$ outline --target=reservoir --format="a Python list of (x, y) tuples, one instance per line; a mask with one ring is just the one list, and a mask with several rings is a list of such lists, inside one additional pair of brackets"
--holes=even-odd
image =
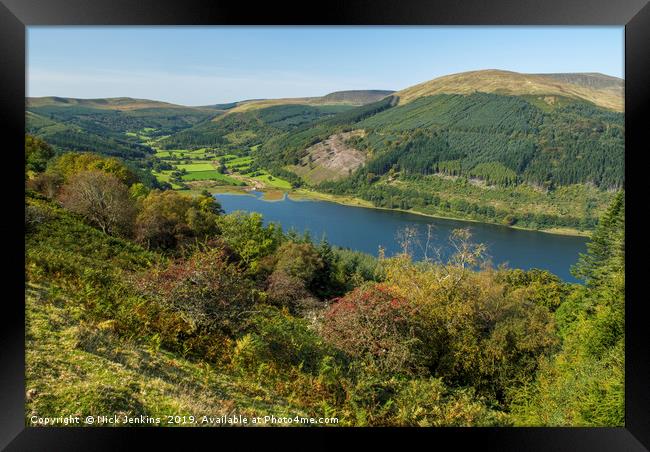
[[(433, 238), (430, 243), (432, 248), (438, 248), (443, 259), (450, 255), (449, 235), (456, 228), (470, 228), (473, 242), (485, 244), (489, 255), (494, 265), (506, 264), (510, 268), (530, 269), (535, 268), (547, 270), (566, 281), (578, 282), (570, 273), (570, 269), (577, 261), (580, 253), (586, 252), (586, 238), (514, 229), (503, 226), (481, 223), (434, 218), (410, 213), (342, 205), (332, 202), (308, 200), (292, 200), (287, 197), (278, 201), (263, 201), (260, 191), (249, 194), (217, 194), (216, 198), (227, 213), (239, 210), (263, 214), (265, 224), (272, 222), (279, 223), (285, 232), (292, 230), (302, 233), (308, 230), (315, 243), (324, 237), (332, 244), (378, 256), (379, 246), (384, 249), (387, 257), (401, 252), (400, 235), (405, 228), (412, 228), (418, 232), (420, 241), (424, 246), (428, 225), (432, 225)], [(416, 246), (413, 252), (415, 259), (423, 259), (424, 253)]]

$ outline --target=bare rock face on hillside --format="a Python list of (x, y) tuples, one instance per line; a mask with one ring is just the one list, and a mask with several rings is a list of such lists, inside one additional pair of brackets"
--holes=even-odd
[(366, 135), (362, 129), (348, 132), (333, 134), (325, 140), (311, 146), (306, 150), (307, 154), (303, 157), (298, 165), (291, 166), (290, 169), (300, 176), (311, 183), (316, 184), (328, 180), (337, 180), (346, 177), (364, 164), (366, 160), (366, 154), (350, 145), (346, 142), (351, 138)]

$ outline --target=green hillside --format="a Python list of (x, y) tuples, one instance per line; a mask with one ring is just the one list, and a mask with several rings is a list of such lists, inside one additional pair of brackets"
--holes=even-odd
[[(358, 128), (368, 129), (372, 131), (359, 145), (371, 147), (376, 156), (374, 163), (368, 166), (368, 171), (383, 174), (395, 164), (407, 173), (429, 174), (436, 171), (432, 164), (442, 161), (460, 160), (462, 169), (469, 171), (482, 163), (500, 163), (516, 173), (520, 180), (540, 185), (546, 184), (565, 185), (580, 183), (589, 183), (604, 189), (621, 187), (624, 182), (624, 148), (623, 115), (582, 103), (571, 103), (546, 111), (525, 98), (478, 93), (470, 95), (440, 95), (421, 98), (405, 105), (401, 105), (356, 124)], [(388, 144), (385, 136), (395, 136), (395, 142)]]
[(170, 351), (159, 329), (165, 313), (156, 313), (155, 306), (145, 307), (134, 297), (129, 276), (165, 262), (165, 255), (148, 251), (129, 241), (109, 236), (85, 224), (73, 215), (45, 200), (30, 196), (25, 200), (28, 217), (26, 240), (26, 376), (27, 400), (25, 415), (29, 425), (31, 416), (56, 418), (65, 413), (83, 416), (91, 415), (142, 416), (162, 419), (160, 425), (192, 425), (168, 423), (167, 416), (244, 416), (306, 416), (305, 411), (270, 389), (238, 379), (236, 373), (216, 367), (207, 361), (190, 357), (180, 349)]
[[(475, 93), (471, 94), (443, 94), (421, 97), (404, 104), (392, 97), (337, 115), (271, 138), (256, 151), (257, 160), (269, 168), (280, 168), (304, 175), (304, 181), (332, 194), (361, 197), (380, 207), (397, 208), (440, 216), (472, 219), (538, 229), (583, 231), (591, 229), (612, 198), (612, 191), (624, 185), (624, 117), (622, 113), (598, 107), (588, 102), (556, 97), (550, 105), (544, 97)], [(336, 174), (324, 167), (320, 169), (316, 143), (326, 143), (346, 131), (355, 131), (355, 136), (345, 142), (351, 157), (360, 151), (365, 154), (365, 164), (353, 173)]]
[(28, 107), (37, 108), (48, 106), (67, 107), (85, 107), (97, 109), (120, 110), (124, 111), (151, 108), (164, 108), (177, 109), (181, 110), (191, 108), (165, 102), (145, 99), (138, 99), (127, 97), (106, 98), (86, 99), (49, 96), (45, 97), (36, 97), (28, 98)]
[(232, 111), (225, 115), (216, 117), (211, 121), (205, 121), (192, 127), (177, 133), (160, 141), (160, 146), (165, 149), (212, 147), (221, 147), (234, 150), (243, 147), (249, 147), (265, 141), (274, 135), (293, 130), (322, 118), (329, 117), (352, 108), (350, 105), (329, 105), (315, 106), (294, 104), (272, 106), (240, 112)]
[[(541, 185), (546, 184), (565, 185), (577, 183), (590, 183), (602, 188), (615, 188), (623, 185), (623, 115), (582, 103), (570, 103), (550, 109), (541, 108), (528, 98), (479, 93), (470, 95), (440, 95), (423, 97), (401, 106), (401, 104), (361, 119), (362, 112), (371, 106), (366, 106), (318, 123), (297, 133), (288, 133), (264, 146), (262, 152), (268, 153), (271, 158), (277, 153), (287, 162), (300, 158), (306, 146), (341, 129), (364, 129), (369, 133), (355, 142), (355, 146), (368, 151), (371, 157), (366, 170), (379, 175), (384, 174), (396, 164), (396, 170), (414, 174), (429, 174), (437, 172), (436, 163), (460, 160), (461, 167), (468, 172), (479, 164), (496, 162), (515, 172), (520, 180)], [(352, 117), (357, 111), (360, 117)], [(382, 101), (374, 106), (381, 107)]]
[(96, 99), (77, 99), (53, 97), (27, 99), (26, 131), (45, 140), (58, 149), (87, 150), (130, 158), (141, 158), (154, 152), (150, 146), (142, 142), (158, 137), (171, 134), (213, 117), (220, 113), (214, 110), (181, 106), (155, 101), (126, 98)]

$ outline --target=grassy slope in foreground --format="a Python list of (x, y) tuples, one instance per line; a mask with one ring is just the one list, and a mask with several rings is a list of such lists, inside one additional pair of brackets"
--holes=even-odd
[(148, 425), (168, 425), (168, 416), (195, 416), (200, 425), (215, 426), (200, 423), (200, 416), (218, 417), (238, 415), (252, 417), (272, 413), (276, 416), (305, 416), (304, 412), (254, 384), (247, 385), (245, 381), (205, 363), (192, 361), (142, 343), (123, 339), (111, 330), (111, 321), (92, 325), (78, 319), (78, 309), (72, 301), (61, 295), (56, 285), (27, 283), (26, 296), (26, 387), (27, 391), (26, 424), (32, 426), (31, 417), (59, 417), (66, 413), (83, 417), (88, 415), (147, 416), (160, 419), (160, 423)]
[[(101, 321), (89, 313), (86, 301), (98, 289), (96, 283), (86, 283), (83, 290), (78, 287), (91, 273), (107, 277), (111, 274), (134, 271), (160, 258), (129, 242), (110, 237), (83, 223), (61, 209), (43, 201), (28, 199), (26, 205), (47, 213), (48, 219), (26, 232), (26, 383), (27, 397), (25, 411), (27, 425), (31, 425), (32, 416), (43, 417), (117, 415), (138, 417), (142, 415), (161, 418), (161, 425), (167, 425), (167, 416), (186, 415), (219, 417), (227, 415), (256, 416), (305, 416), (304, 412), (290, 403), (256, 384), (231, 375), (227, 369), (199, 361), (193, 361), (158, 348), (155, 337), (138, 336), (132, 339), (117, 331), (113, 319)], [(90, 291), (86, 297), (84, 290)]]

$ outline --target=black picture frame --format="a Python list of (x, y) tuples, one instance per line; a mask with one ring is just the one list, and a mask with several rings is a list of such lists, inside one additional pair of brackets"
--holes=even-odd
[[(14, 188), (4, 198), (4, 205), (15, 209), (1, 225), (5, 245), (5, 281), (2, 311), (3, 326), (0, 330), (0, 346), (2, 361), (0, 368), (0, 446), (9, 450), (81, 450), (122, 449), (144, 435), (172, 444), (169, 429), (88, 428), (78, 429), (24, 427), (25, 390), (24, 383), (24, 304), (19, 301), (24, 295), (24, 272), (17, 263), (24, 262), (24, 251), (16, 237), (24, 231), (20, 215), (22, 194), (17, 193), (23, 184), (19, 150), (24, 146), (26, 26), (41, 25), (429, 25), (625, 25), (625, 87), (626, 195), (632, 202), (626, 212), (626, 255), (628, 274), (626, 288), (626, 419), (624, 428), (508, 428), (364, 429), (357, 432), (369, 440), (382, 441), (401, 438), (405, 430), (411, 447), (420, 439), (427, 449), (449, 441), (458, 449), (473, 443), (482, 450), (639, 451), (650, 449), (650, 334), (643, 311), (646, 300), (641, 289), (641, 266), (643, 196), (642, 176), (635, 177), (634, 172), (643, 170), (641, 160), (650, 138), (644, 118), (650, 104), (650, 7), (645, 0), (548, 0), (543, 2), (532, 0), (456, 0), (437, 1), (411, 0), (357, 0), (295, 5), (270, 2), (253, 5), (247, 2), (144, 0), (131, 2), (124, 0), (0, 0), (0, 114), (5, 162), (12, 167), (5, 173), (6, 186)], [(223, 438), (236, 436), (241, 446), (254, 437), (272, 447), (279, 438), (277, 429), (256, 429), (258, 434), (236, 429), (180, 429), (193, 436), (210, 434), (212, 447), (221, 447)], [(301, 448), (319, 448), (333, 440), (337, 442), (352, 429), (312, 429), (307, 432), (311, 437)]]

